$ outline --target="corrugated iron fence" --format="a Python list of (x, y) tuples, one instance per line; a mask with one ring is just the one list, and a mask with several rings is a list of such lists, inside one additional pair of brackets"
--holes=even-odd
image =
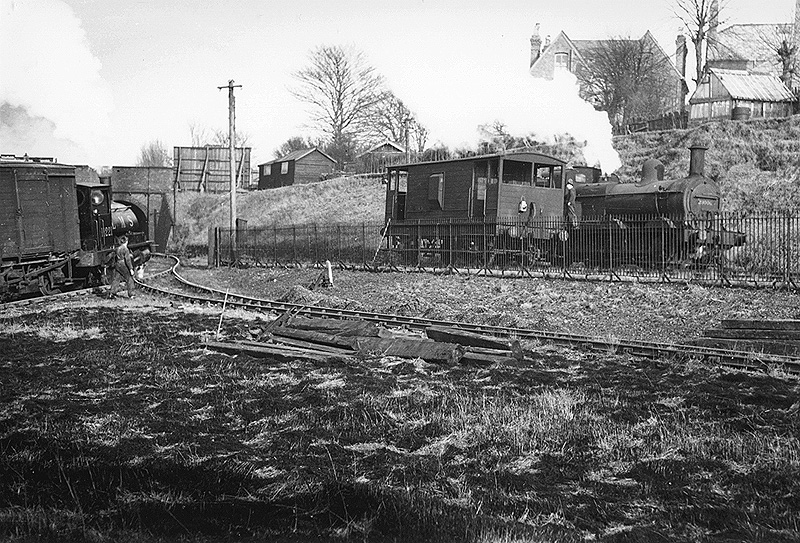
[(220, 265), (236, 261), (244, 265), (267, 266), (316, 265), (328, 260), (336, 266), (344, 268), (422, 268), (437, 271), (457, 271), (501, 275), (540, 275), (582, 279), (629, 280), (660, 282), (694, 282), (700, 284), (768, 286), (796, 288), (800, 285), (800, 213), (788, 211), (764, 214), (722, 214), (698, 220), (659, 216), (605, 217), (571, 223), (559, 220), (527, 221), (516, 217), (493, 221), (453, 220), (444, 222), (410, 221), (389, 224), (365, 223), (357, 225), (306, 225), (242, 229), (238, 232), (237, 255), (231, 255), (230, 229), (217, 228), (209, 231), (209, 265)]

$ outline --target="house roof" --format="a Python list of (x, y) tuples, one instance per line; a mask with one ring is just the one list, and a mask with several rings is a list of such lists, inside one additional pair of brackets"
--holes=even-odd
[[(613, 39), (591, 40), (573, 40), (568, 37), (564, 31), (560, 31), (559, 36), (563, 38), (566, 42), (577, 54), (580, 60), (585, 63), (585, 58), (591, 56), (595, 50), (607, 44), (615, 42), (641, 42), (647, 40), (656, 47), (665, 59), (669, 59), (670, 66), (678, 78), (684, 79), (684, 77), (677, 68), (671, 56), (667, 54), (648, 29), (640, 39)], [(556, 40), (553, 40), (549, 46), (545, 47), (539, 57), (534, 62), (532, 67), (536, 65), (543, 56), (545, 51), (555, 44)]]
[(740, 24), (732, 25), (718, 32), (715, 43), (709, 43), (709, 62), (724, 60), (741, 60), (762, 61), (775, 59), (777, 63), (777, 56), (773, 46), (778, 44), (783, 37), (791, 37), (792, 25), (782, 24)]
[(360, 157), (376, 151), (383, 147), (387, 146), (395, 150), (393, 152), (401, 153), (405, 153), (405, 148), (396, 143), (391, 141), (388, 139), (372, 147), (363, 153), (357, 156)]
[(767, 102), (776, 102), (793, 101), (794, 97), (792, 93), (778, 77), (770, 74), (759, 74), (738, 70), (711, 68), (709, 72), (717, 77), (727, 92), (735, 99), (753, 100)]
[(294, 151), (282, 157), (264, 163), (259, 165), (261, 166), (285, 162), (292, 161), (296, 161), (301, 159), (315, 151), (320, 153), (332, 162), (336, 162), (334, 159), (319, 149), (315, 147), (315, 148), (306, 149)]

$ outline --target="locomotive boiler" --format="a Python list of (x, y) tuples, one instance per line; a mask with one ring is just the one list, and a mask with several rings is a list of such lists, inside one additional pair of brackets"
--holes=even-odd
[(76, 181), (75, 167), (58, 163), (50, 159), (36, 159), (4, 156), (0, 164), (0, 299), (31, 293), (51, 294), (64, 288), (101, 284), (103, 272), (113, 258), (115, 236), (125, 234), (133, 239), (129, 244), (139, 264), (148, 260), (153, 243), (146, 238), (147, 226), (131, 219), (128, 206), (120, 206), (113, 202), (111, 185)]
[(588, 266), (631, 265), (650, 267), (706, 262), (745, 241), (742, 234), (726, 230), (719, 218), (721, 193), (716, 183), (704, 175), (705, 147), (692, 147), (689, 174), (681, 179), (664, 179), (664, 166), (654, 158), (644, 163), (641, 178), (637, 183), (620, 183), (616, 176), (602, 176), (599, 169), (584, 167), (570, 168), (557, 158), (529, 151), (501, 153), (436, 162), (395, 165), (387, 168), (386, 233), (388, 249), (406, 263), (473, 267), (504, 266), (511, 262), (524, 266), (582, 263)]

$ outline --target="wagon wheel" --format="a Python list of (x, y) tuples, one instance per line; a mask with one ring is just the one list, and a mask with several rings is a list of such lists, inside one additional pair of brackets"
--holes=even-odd
[(39, 290), (41, 294), (46, 296), (55, 294), (61, 292), (60, 289), (54, 286), (50, 274), (43, 274), (38, 277), (38, 282)]

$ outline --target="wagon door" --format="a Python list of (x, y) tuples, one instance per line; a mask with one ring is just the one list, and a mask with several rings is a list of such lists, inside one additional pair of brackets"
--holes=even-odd
[(532, 181), (533, 199), (537, 208), (537, 218), (561, 218), (564, 214), (563, 167), (560, 165), (533, 163)]
[(471, 189), (470, 217), (478, 219), (482, 219), (487, 216), (494, 217), (496, 213), (498, 204), (498, 159), (492, 160), (482, 160), (475, 162), (473, 170), (473, 181)]
[(470, 217), (481, 219), (485, 216), (485, 209), (487, 189), (488, 172), (487, 174), (488, 161), (480, 161), (475, 163), (473, 170), (473, 180), (471, 193), (471, 197)]
[(19, 251), (23, 255), (30, 255), (49, 252), (52, 248), (52, 243), (49, 219), (51, 213), (50, 204), (48, 177), (43, 169), (15, 169), (14, 181), (16, 186), (18, 222), (20, 237)]
[(385, 222), (390, 220), (397, 221), (401, 221), (405, 220), (406, 212), (407, 181), (408, 178), (407, 171), (392, 169), (388, 173), (388, 180), (386, 206)]

